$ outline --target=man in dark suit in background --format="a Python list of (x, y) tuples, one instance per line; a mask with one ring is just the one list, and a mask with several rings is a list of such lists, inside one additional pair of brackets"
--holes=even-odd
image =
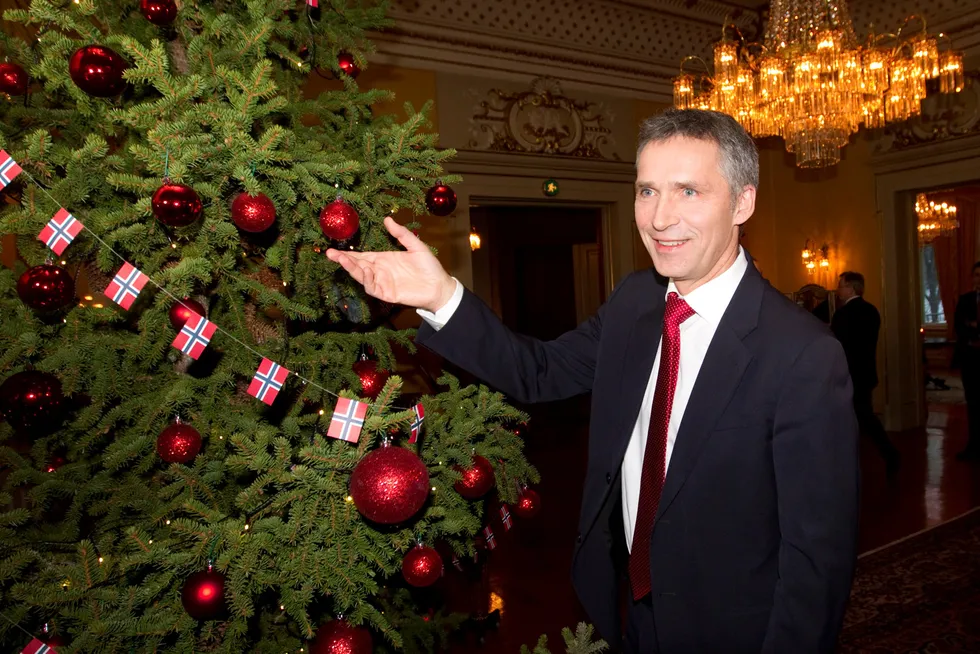
[(844, 272), (839, 277), (837, 296), (843, 304), (835, 312), (831, 321), (831, 328), (844, 350), (853, 385), (853, 405), (861, 432), (870, 437), (885, 462), (889, 476), (893, 476), (897, 471), (900, 461), (899, 452), (891, 442), (883, 426), (873, 410), (872, 394), (879, 381), (877, 371), (876, 354), (881, 321), (879, 311), (863, 298), (865, 284), (863, 275), (856, 272)]
[[(714, 111), (670, 110), (643, 123), (639, 135), (634, 209), (639, 234), (659, 273), (670, 280), (664, 287), (649, 268), (624, 278), (594, 317), (553, 341), (544, 342), (511, 333), (487, 306), (444, 271), (427, 246), (389, 217), (384, 223), (406, 252), (328, 251), (372, 296), (417, 307), (425, 320), (416, 340), (522, 402), (550, 401), (592, 391), (589, 455), (572, 575), (579, 599), (605, 639), (633, 654), (834, 652), (855, 565), (858, 495), (857, 426), (851, 406), (851, 384), (842, 347), (820, 323), (763, 280), (738, 242), (739, 227), (753, 214), (759, 173), (756, 145), (732, 117)], [(626, 635), (620, 634), (620, 590), (628, 591)]]
[(967, 447), (957, 455), (957, 460), (972, 461), (980, 460), (980, 329), (978, 329), (978, 303), (980, 303), (980, 261), (973, 265), (972, 274), (974, 289), (960, 296), (955, 309), (954, 326), (957, 340), (954, 359), (960, 368), (968, 412), (968, 424), (969, 434)]

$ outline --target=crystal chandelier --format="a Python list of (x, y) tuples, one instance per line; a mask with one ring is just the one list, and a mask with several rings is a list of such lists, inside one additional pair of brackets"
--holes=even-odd
[[(700, 57), (686, 57), (673, 84), (675, 107), (709, 109), (731, 114), (755, 137), (781, 136), (788, 151), (795, 154), (798, 167), (809, 168), (832, 166), (840, 162), (840, 150), (861, 124), (872, 129), (919, 114), (927, 80), (938, 79), (940, 93), (960, 92), (964, 84), (963, 54), (959, 52), (940, 51), (938, 40), (926, 33), (925, 19), (910, 15), (895, 34), (871, 34), (865, 44), (859, 44), (849, 17), (846, 0), (773, 0), (763, 43), (747, 43), (735, 27), (737, 40), (726, 37), (728, 22), (722, 27), (722, 40), (714, 46), (714, 76)], [(701, 61), (706, 70), (702, 72), (686, 72), (683, 67), (690, 61)], [(916, 17), (922, 24), (922, 31), (911, 35), (902, 33)]]
[(924, 244), (932, 241), (939, 236), (949, 236), (955, 233), (959, 226), (956, 216), (957, 210), (956, 206), (945, 201), (939, 202), (928, 199), (926, 193), (920, 193), (916, 195), (915, 209), (918, 220), (918, 232), (920, 242)]

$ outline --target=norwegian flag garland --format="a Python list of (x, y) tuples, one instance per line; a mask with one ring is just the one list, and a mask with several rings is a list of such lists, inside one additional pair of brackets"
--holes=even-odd
[(327, 436), (353, 443), (357, 442), (364, 423), (368, 406), (364, 403), (347, 398), (341, 397), (337, 403), (328, 429)]
[(254, 377), (248, 389), (248, 393), (267, 404), (272, 405), (283, 385), (289, 373), (287, 369), (267, 358), (263, 358)]
[(505, 529), (505, 532), (510, 530), (513, 526), (512, 517), (506, 504), (502, 504), (499, 509), (500, 514), (502, 523)]
[(56, 254), (60, 256), (67, 247), (82, 230), (85, 226), (65, 209), (60, 208), (38, 235), (38, 239), (46, 244)]
[(497, 547), (494, 535), (490, 526), (488, 525), (483, 529), (483, 533), (486, 544), (488, 550), (493, 550)]
[(21, 654), (56, 654), (56, 650), (35, 637), (22, 651)]
[(6, 151), (0, 149), (0, 191), (11, 183), (22, 171), (21, 167), (17, 163)]
[(105, 290), (104, 294), (125, 310), (129, 310), (133, 303), (140, 293), (148, 280), (147, 276), (126, 261)]
[(195, 360), (199, 358), (209, 343), (211, 338), (216, 330), (216, 325), (193, 311), (171, 345)]
[(415, 443), (420, 435), (422, 424), (424, 420), (424, 409), (423, 404), (419, 403), (414, 406), (414, 412), (415, 416), (411, 425), (411, 433), (408, 443)]
[(312, 8), (318, 8), (318, 0), (306, 0), (307, 7), (308, 6)]

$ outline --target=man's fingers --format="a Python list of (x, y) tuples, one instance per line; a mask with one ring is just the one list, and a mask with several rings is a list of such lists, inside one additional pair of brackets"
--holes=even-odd
[(384, 220), (384, 224), (391, 235), (396, 238), (405, 249), (411, 252), (429, 251), (428, 247), (412, 232), (405, 227), (396, 222), (393, 217), (387, 216)]

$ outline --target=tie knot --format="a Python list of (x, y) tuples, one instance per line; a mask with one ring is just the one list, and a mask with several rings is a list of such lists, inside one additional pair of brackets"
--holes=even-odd
[(695, 313), (687, 303), (674, 292), (670, 292), (667, 296), (665, 314), (665, 325), (674, 328), (678, 327)]

